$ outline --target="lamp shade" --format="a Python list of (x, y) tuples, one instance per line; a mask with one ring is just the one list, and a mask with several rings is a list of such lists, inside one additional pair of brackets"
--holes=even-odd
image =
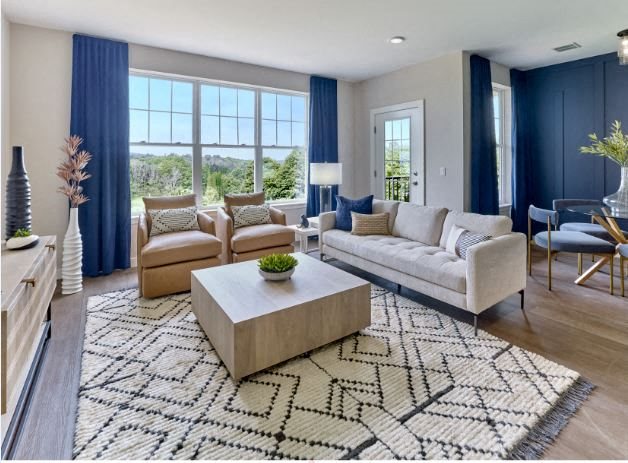
[(342, 163), (310, 163), (310, 184), (315, 185), (338, 185), (342, 184)]

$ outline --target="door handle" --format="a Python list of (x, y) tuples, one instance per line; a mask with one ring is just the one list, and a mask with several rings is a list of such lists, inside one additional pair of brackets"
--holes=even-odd
[(411, 183), (415, 186), (418, 185), (418, 181), (414, 181)]
[(414, 171), (413, 174), (414, 176), (418, 176), (418, 171)]

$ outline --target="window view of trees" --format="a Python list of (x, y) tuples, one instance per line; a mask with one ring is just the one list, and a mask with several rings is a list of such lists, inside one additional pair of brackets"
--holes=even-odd
[(406, 118), (395, 120), (389, 120), (385, 122), (385, 149), (384, 158), (386, 175), (385, 192), (385, 199), (404, 201), (409, 201), (410, 154), (410, 118)]
[[(143, 153), (134, 152), (132, 147), (130, 167), (131, 171), (132, 214), (136, 215), (144, 210), (142, 197), (147, 196), (175, 195), (190, 194), (193, 190), (192, 154), (170, 153), (160, 154), (150, 153), (150, 148)], [(221, 204), (226, 193), (248, 193), (254, 191), (254, 168), (253, 153), (249, 159), (245, 159), (216, 154), (204, 154), (202, 166), (202, 205)], [(268, 201), (299, 199), (305, 197), (305, 161), (303, 153), (297, 149), (292, 149), (282, 160), (276, 156), (263, 156), (263, 187)]]

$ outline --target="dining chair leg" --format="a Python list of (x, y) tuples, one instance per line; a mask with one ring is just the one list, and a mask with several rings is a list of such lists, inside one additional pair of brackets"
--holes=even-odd
[(552, 255), (551, 248), (548, 248), (547, 259), (548, 257), (548, 290), (551, 291), (552, 289)]
[(620, 275), (621, 281), (620, 279), (621, 296), (624, 297), (625, 295), (624, 291), (625, 281), (625, 270), (624, 266), (625, 262), (623, 261), (626, 259), (622, 256), (620, 256)]
[(614, 255), (612, 254), (611, 253), (609, 261), (610, 269), (610, 294), (613, 295), (614, 293)]

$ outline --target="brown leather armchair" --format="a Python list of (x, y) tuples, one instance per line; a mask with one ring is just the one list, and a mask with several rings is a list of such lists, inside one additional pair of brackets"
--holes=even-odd
[(294, 253), (293, 243), (295, 239), (294, 231), (286, 226), (286, 215), (276, 208), (271, 207), (270, 212), (272, 224), (253, 225), (234, 229), (231, 207), (235, 206), (264, 204), (266, 196), (262, 193), (225, 195), (225, 206), (218, 208), (216, 224), (217, 228), (217, 235), (222, 242), (222, 250), (221, 259), (224, 264), (253, 260), (274, 253)]
[[(220, 265), (220, 254), (222, 250), (222, 244), (215, 234), (215, 223), (207, 214), (198, 211), (197, 218), (200, 230), (165, 233), (150, 237), (151, 222), (150, 215), (141, 213), (138, 220), (137, 239), (137, 258), (138, 284), (140, 295), (149, 298), (191, 290), (191, 271), (204, 268)], [(146, 210), (157, 209), (169, 209), (195, 206), (195, 195), (143, 198)]]

